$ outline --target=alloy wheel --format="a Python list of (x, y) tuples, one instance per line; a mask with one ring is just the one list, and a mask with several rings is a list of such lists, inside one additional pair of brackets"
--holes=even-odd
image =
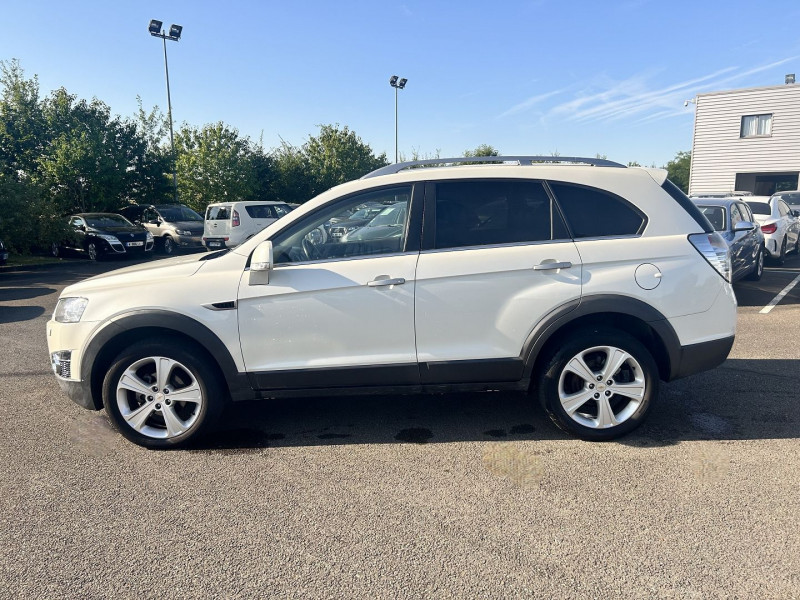
[(570, 418), (578, 424), (591, 429), (607, 429), (620, 425), (634, 415), (644, 400), (647, 391), (644, 372), (638, 361), (629, 352), (613, 346), (596, 346), (581, 351), (568, 361), (561, 373), (558, 385), (559, 400), (563, 409)]
[(154, 439), (170, 439), (184, 434), (194, 426), (200, 416), (204, 401), (203, 392), (196, 376), (182, 363), (166, 357), (154, 356), (140, 359), (132, 363), (120, 376), (116, 388), (116, 404), (121, 416), (130, 427), (141, 435)]

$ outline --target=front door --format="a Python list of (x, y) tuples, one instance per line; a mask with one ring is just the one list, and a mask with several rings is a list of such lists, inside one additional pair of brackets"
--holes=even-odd
[(368, 202), (379, 202), (388, 206), (411, 203), (412, 185), (404, 185), (350, 196), (310, 214), (295, 222), (273, 237), (275, 263), (267, 285), (250, 285), (248, 272), (244, 273), (239, 287), (238, 310), (241, 345), (246, 367), (259, 389), (324, 388), (351, 386), (412, 385), (418, 383), (414, 326), (414, 294), (419, 235), (408, 235), (420, 227), (413, 215), (399, 228), (387, 229), (382, 237), (364, 236), (360, 239), (343, 242), (325, 234), (330, 218), (344, 218)]

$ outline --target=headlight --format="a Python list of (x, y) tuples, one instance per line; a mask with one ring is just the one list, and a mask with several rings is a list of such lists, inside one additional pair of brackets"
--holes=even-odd
[(68, 297), (59, 299), (53, 317), (55, 321), (63, 323), (74, 323), (79, 322), (83, 314), (88, 303), (88, 299), (81, 297)]
[(147, 231), (146, 233), (146, 237), (147, 241), (152, 241), (154, 240), (153, 236), (151, 232)]
[(101, 238), (112, 244), (119, 244), (121, 243), (118, 238), (112, 235), (102, 234), (97, 234), (97, 237)]
[(188, 230), (182, 230), (176, 229), (176, 233), (180, 235), (189, 236), (193, 235), (192, 234), (192, 232)]

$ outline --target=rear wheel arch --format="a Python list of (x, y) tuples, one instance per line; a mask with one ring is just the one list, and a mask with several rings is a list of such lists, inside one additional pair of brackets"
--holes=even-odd
[(675, 370), (680, 366), (681, 346), (677, 335), (665, 317), (655, 309), (642, 301), (622, 296), (604, 295), (585, 298), (578, 302), (571, 303), (554, 311), (531, 332), (523, 353), (525, 361), (525, 376), (535, 382), (535, 372), (549, 361), (560, 346), (568, 340), (591, 331), (614, 329), (632, 336), (646, 347), (655, 360), (661, 379), (667, 381), (673, 378)]

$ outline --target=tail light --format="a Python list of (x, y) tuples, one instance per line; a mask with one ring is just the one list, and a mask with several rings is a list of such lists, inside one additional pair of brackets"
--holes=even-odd
[(240, 225), (240, 217), (238, 211), (234, 210), (233, 212), (232, 221), (232, 226), (235, 227)]
[(689, 240), (697, 250), (707, 261), (726, 281), (730, 282), (732, 269), (730, 251), (725, 241), (716, 231), (712, 233), (693, 234), (688, 236)]
[(771, 234), (776, 232), (777, 230), (777, 225), (776, 223), (772, 223), (770, 224), (766, 224), (762, 226), (761, 227), (761, 231), (766, 234)]

